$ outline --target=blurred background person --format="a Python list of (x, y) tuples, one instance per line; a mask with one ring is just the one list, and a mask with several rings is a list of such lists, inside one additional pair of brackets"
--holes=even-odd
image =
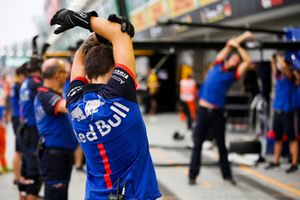
[(212, 130), (218, 147), (220, 159), (219, 163), (221, 170), (223, 179), (233, 184), (237, 184), (233, 178), (227, 155), (227, 150), (225, 144), (225, 131), (226, 119), (224, 111), (225, 99), (226, 94), (233, 82), (245, 74), (251, 63), (250, 57), (245, 49), (243, 49), (240, 45), (245, 39), (253, 39), (253, 35), (249, 32), (245, 32), (239, 36), (228, 41), (225, 46), (218, 54), (214, 65), (208, 72), (205, 80), (201, 88), (199, 99), (199, 105), (197, 113), (197, 117), (196, 126), (194, 130), (194, 145), (190, 162), (189, 177), (189, 185), (196, 185), (196, 178), (200, 172), (202, 146), (210, 130)]
[(154, 116), (156, 114), (157, 108), (157, 97), (159, 90), (160, 85), (159, 82), (157, 74), (155, 69), (151, 69), (149, 66), (148, 70), (148, 74), (147, 85), (147, 90), (149, 95), (150, 107), (148, 115), (149, 113), (149, 122), (155, 122), (156, 120)]
[(65, 68), (64, 62), (58, 59), (53, 58), (45, 61), (42, 66), (43, 83), (43, 87), (40, 87), (34, 101), (34, 107), (38, 130), (40, 136), (38, 154), (39, 167), (41, 175), (45, 184), (45, 200), (68, 200), (68, 191), (74, 158), (74, 151), (77, 145), (77, 143), (74, 135), (70, 117), (67, 113), (66, 106), (66, 100), (62, 98), (63, 90), (63, 86), (65, 85), (67, 72)]
[(34, 99), (37, 93), (37, 89), (42, 86), (41, 74), (40, 63), (36, 58), (31, 58), (30, 62), (27, 65), (27, 69), (28, 75), (21, 85), (20, 92), (21, 121), (22, 125), (22, 132), (20, 132), (21, 135), (22, 156), (21, 173), (19, 181), (19, 189), (22, 195), (26, 196), (27, 200), (37, 200), (38, 196), (42, 183), (38, 167), (37, 154), (36, 156), (38, 142), (39, 138), (36, 121), (34, 113)]
[(9, 171), (8, 170), (8, 167), (5, 152), (6, 154), (6, 125), (7, 121), (6, 114), (6, 101), (5, 82), (5, 76), (2, 76), (0, 79), (0, 164), (1, 166), (0, 171), (1, 169), (0, 173)]
[(266, 169), (272, 169), (280, 166), (280, 159), (282, 150), (283, 136), (286, 133), (289, 143), (289, 149), (291, 156), (292, 163), (290, 167), (286, 169), (286, 173), (291, 173), (297, 171), (298, 167), (298, 143), (296, 139), (294, 127), (294, 107), (293, 103), (294, 91), (294, 84), (295, 78), (292, 71), (291, 67), (285, 60), (283, 56), (284, 55), (276, 54), (272, 57), (271, 62), (272, 70), (275, 81), (275, 95), (273, 103), (274, 116), (273, 117), (273, 130), (275, 134), (274, 155), (273, 161), (269, 163)]
[(12, 107), (11, 118), (14, 134), (15, 132), (15, 154), (13, 159), (13, 163), (14, 181), (17, 185), (17, 183), (20, 177), (21, 156), (21, 152), (20, 137), (18, 131), (20, 124), (20, 109), (19, 98), (20, 88), (22, 83), (25, 79), (27, 74), (27, 64), (25, 63), (16, 69), (15, 72), (14, 83), (12, 87), (11, 97), (10, 98)]

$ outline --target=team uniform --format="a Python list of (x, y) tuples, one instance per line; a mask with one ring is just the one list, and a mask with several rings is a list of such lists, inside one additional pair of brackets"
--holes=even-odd
[(12, 91), (10, 99), (12, 107), (12, 122), (13, 128), (16, 138), (15, 142), (16, 148), (16, 152), (21, 152), (20, 139), (18, 132), (18, 130), (20, 123), (20, 111), (19, 96), (20, 88), (21, 84), (17, 83), (15, 83), (12, 89)]
[(69, 77), (66, 81), (66, 82), (63, 88), (63, 98), (66, 99), (67, 94), (69, 86), (70, 86), (70, 81)]
[(295, 93), (295, 102), (294, 104), (296, 109), (297, 117), (297, 133), (295, 133), (299, 136), (297, 137), (300, 137), (300, 86), (298, 86), (300, 85), (296, 86)]
[(161, 196), (159, 190), (153, 165), (149, 150), (149, 146), (145, 127), (136, 96), (134, 76), (128, 68), (122, 65), (117, 64), (110, 79), (107, 84), (88, 84), (85, 78), (76, 78), (71, 82), (67, 98), (67, 109), (71, 113), (73, 126), (77, 139), (81, 146), (86, 158), (87, 176), (85, 200), (106, 200), (110, 192), (116, 193), (118, 178), (120, 178), (120, 183), (121, 189), (126, 185), (124, 199), (129, 200), (141, 199), (146, 200), (154, 200)]
[(40, 171), (45, 183), (45, 200), (68, 200), (68, 190), (72, 169), (74, 151), (77, 145), (76, 139), (73, 133), (71, 122), (68, 113), (57, 113), (57, 107), (63, 99), (57, 92), (45, 87), (38, 88), (38, 93), (35, 98), (34, 105), (36, 121), (37, 121), (37, 126), (40, 138), (39, 149), (39, 163)]
[(225, 144), (225, 123), (226, 125), (224, 110), (225, 100), (226, 94), (230, 87), (238, 77), (236, 71), (236, 69), (226, 70), (224, 66), (224, 61), (216, 61), (213, 66), (208, 72), (205, 81), (202, 86), (199, 93), (199, 99), (202, 99), (214, 105), (215, 107), (214, 109), (210, 109), (200, 106), (198, 108), (197, 115), (197, 119), (196, 126), (194, 132), (194, 147), (192, 153), (191, 164), (190, 162), (189, 178), (194, 180), (198, 176), (201, 164), (201, 154), (202, 146), (211, 128), (217, 143), (220, 157), (220, 164), (222, 175), (224, 179), (231, 179), (232, 177), (231, 171), (227, 156), (227, 150)]
[(287, 134), (289, 142), (295, 139), (294, 122), (293, 110), (294, 110), (293, 98), (294, 94), (294, 85), (293, 80), (291, 80), (286, 76), (278, 72), (275, 77), (276, 79), (275, 93), (275, 97), (273, 103), (274, 114), (273, 123), (273, 129), (275, 133), (275, 139), (279, 141), (283, 139), (283, 134)]
[(35, 180), (33, 184), (24, 185), (20, 185), (20, 190), (28, 193), (26, 194), (38, 195), (41, 185), (41, 181), (39, 172), (38, 167), (37, 158), (36, 154), (39, 137), (34, 113), (34, 98), (37, 93), (37, 89), (42, 86), (42, 82), (40, 78), (31, 76), (30, 76), (25, 79), (21, 85), (20, 92), (20, 102), (22, 129), (20, 133), (21, 146), (21, 150), (23, 155), (22, 158), (21, 175), (27, 179)]

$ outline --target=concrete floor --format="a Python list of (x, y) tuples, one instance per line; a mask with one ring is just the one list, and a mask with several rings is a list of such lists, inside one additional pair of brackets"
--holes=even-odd
[[(292, 174), (285, 174), (284, 170), (288, 167), (288, 163), (283, 165), (278, 169), (269, 171), (264, 170), (265, 164), (250, 167), (234, 164), (233, 169), (234, 176), (237, 182), (237, 186), (233, 186), (222, 180), (219, 168), (217, 164), (218, 157), (216, 148), (212, 148), (203, 152), (203, 166), (201, 169), (201, 175), (197, 180), (197, 185), (193, 186), (188, 186), (188, 169), (187, 165), (190, 159), (190, 150), (185, 148), (190, 142), (188, 134), (185, 140), (175, 142), (172, 138), (174, 131), (184, 131), (185, 124), (179, 121), (178, 115), (172, 114), (156, 115), (155, 120), (145, 117), (153, 160), (156, 166), (156, 171), (163, 197), (159, 200), (192, 200), (207, 199), (212, 200), (216, 199), (221, 200), (231, 199), (246, 200), (258, 199), (269, 200), (293, 200), (300, 199), (300, 171)], [(85, 174), (80, 172), (74, 171), (73, 173), (69, 192), (70, 200), (80, 200), (84, 199), (85, 185)], [(12, 173), (0, 175), (0, 200), (17, 200), (17, 188), (12, 184), (13, 178)], [(7, 159), (11, 164), (14, 147), (14, 136), (9, 125), (8, 127), (7, 144)], [(227, 139), (229, 141), (246, 136), (227, 132)]]

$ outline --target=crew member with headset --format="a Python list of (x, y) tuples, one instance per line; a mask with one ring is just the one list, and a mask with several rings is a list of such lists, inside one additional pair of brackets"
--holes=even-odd
[(63, 61), (58, 59), (53, 58), (45, 61), (42, 66), (43, 87), (39, 88), (34, 103), (35, 116), (36, 118), (38, 131), (40, 136), (38, 154), (38, 158), (41, 176), (42, 176), (45, 184), (45, 200), (68, 200), (68, 188), (74, 160), (74, 151), (77, 145), (76, 139), (73, 133), (73, 130), (69, 116), (65, 107), (66, 105), (66, 100), (62, 98), (63, 87), (66, 81), (67, 75)]
[[(248, 53), (240, 45), (240, 43), (247, 39), (252, 39), (253, 35), (249, 32), (246, 32), (236, 38), (230, 39), (225, 46), (219, 53), (214, 64), (207, 74), (199, 95), (199, 105), (197, 113), (197, 117), (196, 126), (194, 130), (194, 145), (190, 164), (189, 175), (189, 185), (196, 185), (196, 178), (199, 173), (201, 162), (201, 154), (202, 146), (211, 128), (217, 143), (220, 157), (220, 165), (223, 179), (232, 183), (232, 184), (236, 184), (233, 178), (227, 156), (227, 150), (225, 144), (225, 123), (224, 107), (226, 94), (232, 84), (247, 71), (251, 62)], [(237, 51), (232, 52), (233, 48)]]
[(291, 67), (287, 61), (285, 60), (283, 56), (279, 54), (275, 54), (271, 61), (272, 70), (274, 77), (276, 81), (275, 91), (275, 95), (273, 103), (274, 114), (273, 121), (273, 130), (275, 134), (274, 155), (273, 161), (269, 163), (266, 169), (272, 169), (280, 166), (280, 159), (282, 147), (283, 134), (287, 134), (292, 163), (290, 167), (286, 169), (286, 173), (291, 173), (297, 171), (298, 167), (298, 143), (296, 139), (295, 131), (294, 126), (294, 106), (293, 101), (295, 85), (294, 86), (295, 79)]
[(37, 160), (37, 146), (39, 138), (34, 112), (34, 99), (37, 93), (37, 89), (42, 85), (40, 63), (37, 58), (31, 58), (31, 61), (27, 64), (28, 76), (23, 82), (20, 89), (20, 98), (21, 119), (22, 127), (20, 131), (21, 139), (22, 156), (21, 175), (19, 181), (19, 189), (22, 195), (26, 197), (25, 199), (36, 200), (38, 199), (38, 194), (40, 190), (42, 182), (40, 177)]

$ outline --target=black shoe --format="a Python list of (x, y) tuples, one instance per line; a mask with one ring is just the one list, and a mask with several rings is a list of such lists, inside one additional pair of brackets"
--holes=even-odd
[(284, 172), (288, 173), (292, 173), (298, 170), (298, 166), (296, 165), (292, 165)]
[(76, 167), (76, 171), (80, 172), (84, 172), (85, 173), (86, 172), (83, 167), (84, 166), (79, 166), (81, 167)]
[(266, 160), (264, 157), (260, 156), (258, 160), (255, 162), (259, 163), (263, 163), (267, 161)]
[(18, 186), (19, 184), (18, 180), (14, 179), (13, 182), (14, 185)]
[(267, 164), (269, 165), (264, 168), (267, 170), (272, 169), (280, 166), (280, 163), (269, 162), (271, 163)]
[(190, 178), (189, 181), (189, 185), (196, 185), (196, 179), (194, 179)]
[(233, 178), (225, 178), (224, 180), (234, 186), (238, 184), (237, 183)]

